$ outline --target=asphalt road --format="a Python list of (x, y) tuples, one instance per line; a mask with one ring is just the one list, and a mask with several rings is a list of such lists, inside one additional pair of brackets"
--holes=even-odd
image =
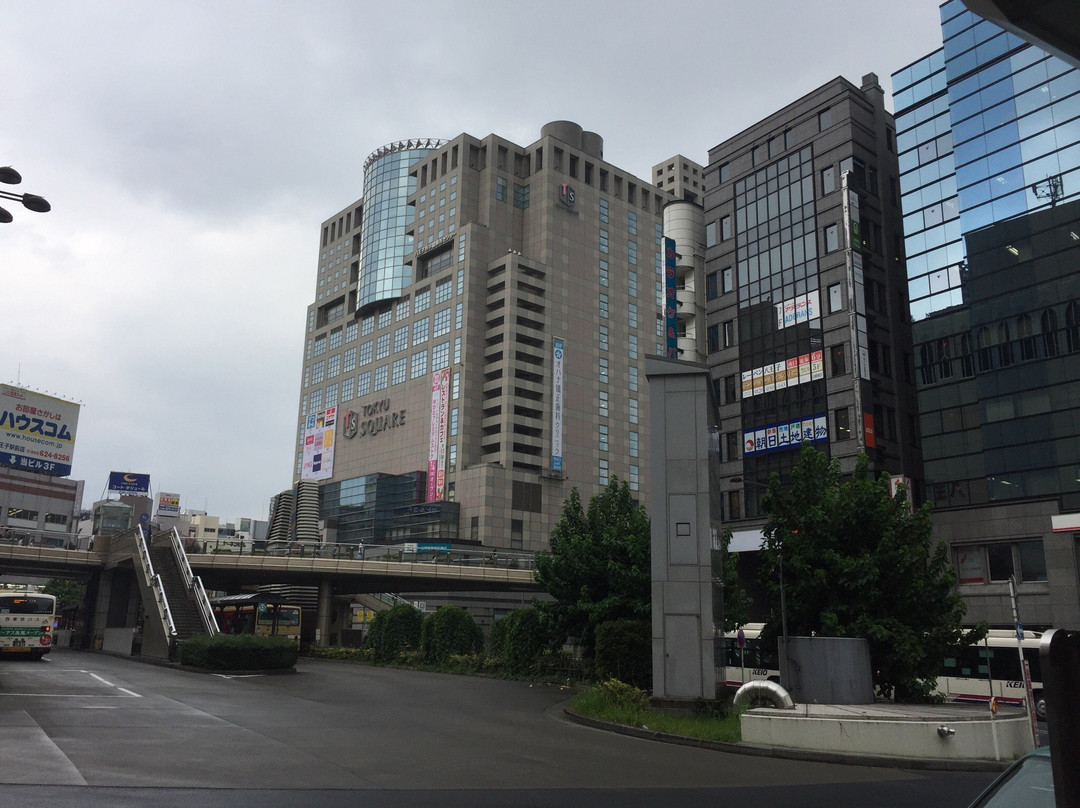
[(23, 808), (81, 806), (236, 806), (328, 808), (363, 805), (367, 808), (418, 806), (620, 806), (769, 806), (803, 808), (847, 806), (963, 808), (994, 776), (983, 773), (918, 772), (754, 757), (659, 743), (583, 727), (562, 719), (560, 705), (569, 694), (554, 686), (366, 667), (319, 660), (301, 660), (293, 675), (238, 677), (190, 673), (87, 652), (56, 650), (42, 662), (3, 661), (0, 669), (0, 803)]

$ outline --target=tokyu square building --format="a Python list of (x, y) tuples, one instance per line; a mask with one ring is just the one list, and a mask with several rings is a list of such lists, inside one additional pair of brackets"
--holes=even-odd
[(365, 162), (363, 198), (324, 221), (319, 237), (315, 298), (307, 310), (294, 477), (298, 490), (318, 485), (319, 531), (323, 541), (361, 545), (408, 544), (534, 551), (545, 546), (565, 500), (576, 486), (585, 502), (617, 476), (641, 499), (648, 483), (646, 355), (665, 352), (663, 210), (671, 197), (603, 160), (603, 138), (565, 120), (543, 126), (538, 141), (523, 147), (497, 136), (401, 141), (376, 150)]

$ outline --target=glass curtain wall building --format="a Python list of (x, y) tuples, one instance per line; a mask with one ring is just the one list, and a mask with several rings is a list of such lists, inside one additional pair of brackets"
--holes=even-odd
[(1011, 626), (1007, 579), (1019, 581), (1028, 626), (1058, 625), (1080, 621), (1080, 598), (1077, 589), (1077, 539), (1071, 514), (1080, 511), (1080, 312), (1080, 276), (1074, 271), (1080, 256), (1080, 71), (968, 11), (959, 0), (941, 5), (943, 47), (893, 75), (906, 256), (927, 496), (935, 504), (935, 532), (951, 543), (970, 619)]
[(415, 220), (415, 208), (407, 203), (416, 186), (416, 177), (410, 177), (411, 167), (445, 142), (438, 140), (410, 140), (395, 143), (379, 149), (366, 159), (364, 169), (364, 205), (361, 239), (362, 244), (357, 307), (362, 312), (381, 302), (400, 297), (403, 289), (413, 281), (412, 268), (408, 261), (414, 249), (413, 236), (407, 230)]

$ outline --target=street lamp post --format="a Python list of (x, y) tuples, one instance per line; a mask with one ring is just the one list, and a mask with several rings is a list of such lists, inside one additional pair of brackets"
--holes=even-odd
[[(6, 199), (21, 202), (24, 207), (34, 212), (45, 213), (51, 210), (51, 204), (42, 197), (37, 195), (28, 193), (18, 194), (12, 192), (0, 190), (0, 199)], [(0, 168), (0, 182), (7, 184), (18, 184), (23, 180), (18, 171), (9, 166)], [(8, 223), (12, 221), (12, 214), (0, 206), (0, 223)]]

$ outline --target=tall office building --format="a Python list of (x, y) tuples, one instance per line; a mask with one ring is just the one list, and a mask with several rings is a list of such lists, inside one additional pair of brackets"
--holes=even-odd
[(565, 120), (545, 125), (537, 142), (522, 147), (497, 136), (404, 141), (377, 150), (365, 164), (364, 198), (326, 220), (321, 231), (315, 298), (308, 308), (296, 461), (296, 479), (319, 481), (322, 530), (325, 540), (355, 543), (437, 543), (534, 550), (545, 546), (566, 498), (576, 486), (585, 502), (617, 475), (637, 493), (647, 486), (647, 399), (643, 356), (661, 351), (661, 220), (664, 197), (655, 187), (604, 161), (602, 137)]
[(1013, 621), (1008, 586), (1010, 576), (1018, 583), (1022, 620), (1031, 627), (1077, 624), (1080, 614), (1080, 300), (1080, 71), (970, 12), (957, 0), (941, 5), (943, 48), (893, 74), (906, 249), (927, 496), (935, 505), (934, 526), (938, 537), (951, 543), (969, 619), (1008, 627)]
[(902, 257), (894, 125), (876, 76), (870, 73), (858, 87), (839, 77), (710, 150), (704, 196), (707, 350), (720, 408), (724, 517), (734, 530), (733, 549), (751, 550), (761, 546), (761, 496), (772, 472), (787, 478), (806, 440), (839, 460), (843, 470), (851, 471), (860, 452), (869, 455), (871, 471), (906, 478), (914, 491), (921, 491), (921, 457), (915, 430), (915, 399), (906, 288)]

